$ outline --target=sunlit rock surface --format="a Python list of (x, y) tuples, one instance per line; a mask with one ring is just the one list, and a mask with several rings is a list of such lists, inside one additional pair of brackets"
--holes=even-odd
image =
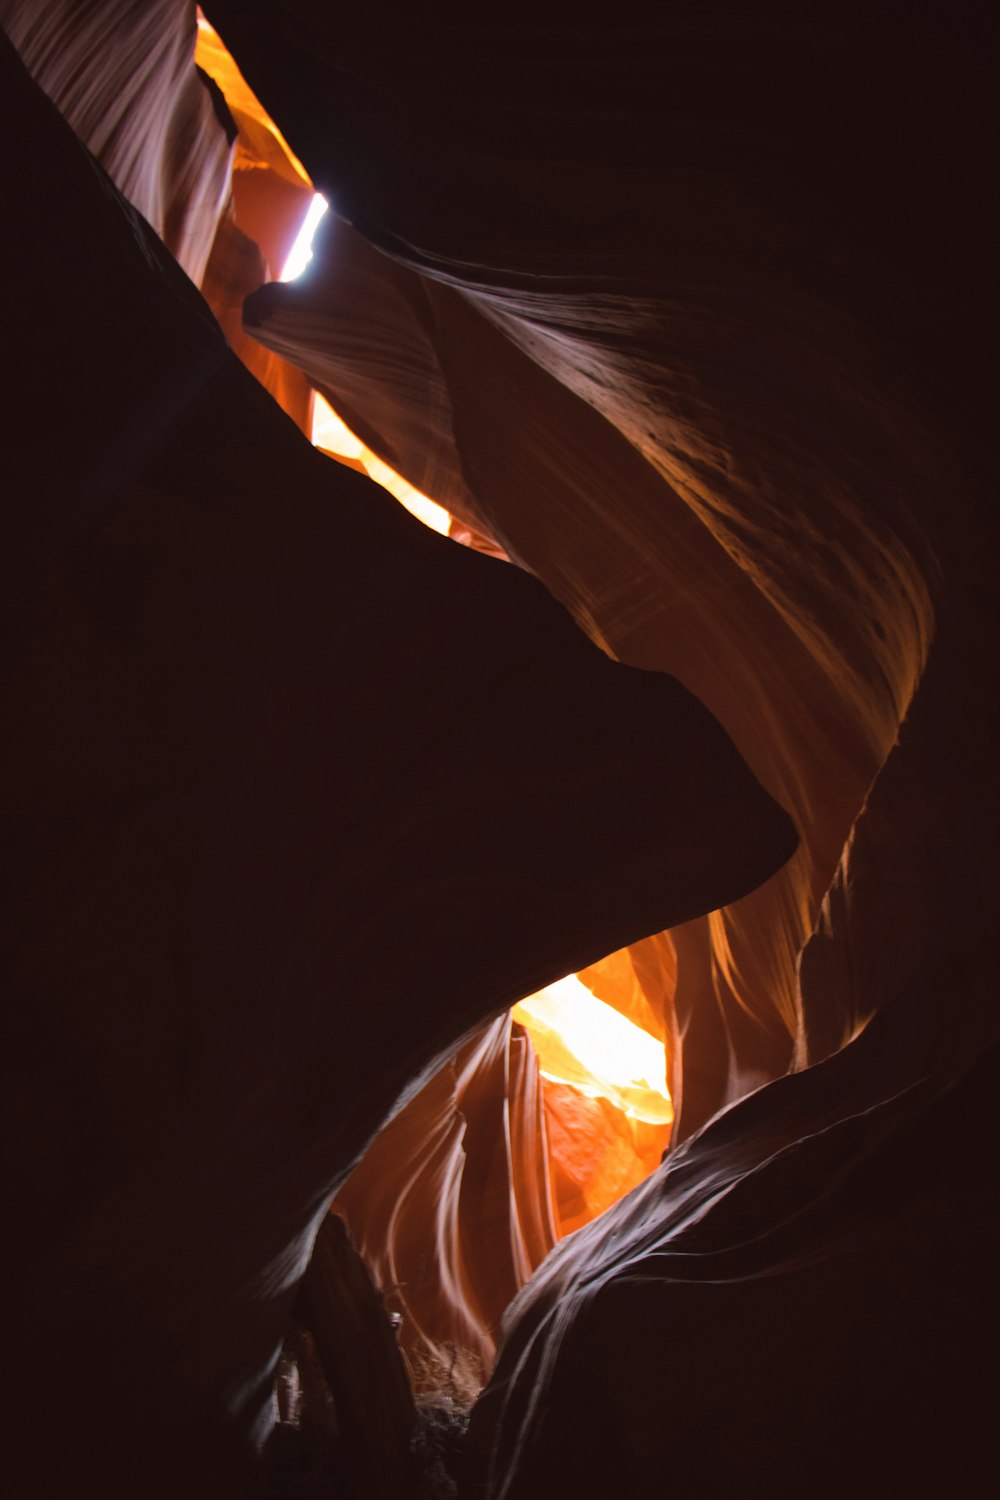
[(229, 187), (235, 124), (230, 111), (195, 68), (195, 6), (172, 0), (112, 0), (93, 5), (74, 0), (2, 0), (0, 22), (34, 77), (124, 194), (150, 224), (196, 283), (203, 276)]
[(0, 20), (29, 70), (122, 192), (157, 232), (205, 296), (235, 352), (303, 430), (309, 430), (311, 391), (301, 372), (248, 338), (242, 329), (242, 303), (262, 283), (279, 274), (313, 192), (309, 179), (267, 117), (211, 28), (188, 0), (159, 0), (153, 4), (118, 0), (85, 5), (68, 0), (2, 0)]
[[(995, 1160), (983, 1114), (990, 1074), (974, 1062), (996, 1033), (983, 933), (992, 928), (995, 804), (988, 663), (995, 652), (995, 523), (982, 486), (988, 472), (992, 141), (991, 13), (980, 4), (931, 15), (847, 6), (819, 14), (777, 6), (660, 7), (654, 19), (585, 18), (561, 5), (510, 6), (498, 17), (393, 18), (376, 7), (336, 17), (309, 1), (245, 10), (216, 0), (216, 23), (323, 190), (384, 258), (382, 302), (406, 309), (376, 324), (367, 350), (350, 306), (336, 303), (337, 254), (355, 262), (355, 241), (330, 222), (310, 287), (260, 295), (247, 308), (254, 332), (327, 383), (370, 396), (358, 416), (407, 469), (432, 441), (439, 472), (461, 476), (455, 506), (476, 505), (479, 527), (544, 579), (600, 644), (625, 660), (675, 671), (719, 715), (765, 783), (791, 808), (805, 837), (794, 864), (747, 902), (671, 933), (667, 967), (645, 971), (669, 1030), (681, 1152), (632, 1201), (563, 1244), (513, 1311), (505, 1354), (478, 1417), (473, 1487), (492, 1496), (640, 1491), (663, 1484), (710, 1497), (740, 1487), (781, 1494), (978, 1486), (988, 1426), (977, 1373), (990, 1349)], [(447, 419), (413, 436), (423, 384)], [(366, 254), (366, 303), (377, 306), (378, 260)], [(336, 51), (336, 99), (325, 84)]]
[[(673, 1152), (662, 1170), (622, 1204), (559, 1246), (507, 1315), (507, 1339), (491, 1386), (474, 1418), (469, 1494), (535, 1496), (558, 1482), (586, 1496), (606, 1494), (612, 1482), (639, 1494), (666, 1474), (685, 1493), (714, 1497), (751, 1484), (778, 1496), (907, 1493), (983, 1485), (992, 1465), (988, 1385), (983, 1379), (998, 1321), (992, 1265), (999, 1248), (994, 1147), (989, 1117), (996, 1078), (996, 1019), (981, 990), (975, 935), (987, 922), (989, 854), (996, 809), (993, 755), (969, 677), (932, 659), (907, 723), (857, 825), (818, 933), (802, 959), (803, 990), (820, 1015), (827, 995), (854, 1007), (859, 1033), (849, 1047), (748, 1097)], [(949, 728), (959, 718), (975, 727), (957, 744)], [(970, 801), (986, 824), (968, 822)]]
[[(546, 1247), (531, 1069), (510, 1070), (493, 1016), (505, 999), (669, 922), (622, 956), (608, 998), (667, 1040), (680, 1149), (622, 1206), (560, 1244), (510, 1313), (498, 1369), (476, 1415), (465, 1480), (469, 1495), (646, 1493), (986, 1493), (996, 1213), (992, 1140), (995, 886), (994, 561), (989, 222), (992, 81), (986, 7), (958, 5), (935, 17), (848, 5), (826, 16), (780, 6), (661, 7), (651, 23), (534, 3), (493, 20), (292, 3), (208, 7), (264, 105), (336, 208), (307, 283), (239, 300), (278, 265), (302, 196), (251, 107), (227, 210), (228, 128), (193, 67), (193, 7), (5, 4), (0, 11), (44, 88), (197, 280), (242, 357), (306, 428), (308, 391), (273, 360), (288, 354), (347, 411), (363, 439), (544, 584), (610, 656), (673, 673), (711, 708), (804, 835), (796, 859), (752, 896), (689, 922), (671, 902), (695, 866), (660, 867), (677, 842), (675, 734), (648, 679), (632, 706), (527, 584), (411, 531), (362, 480), (330, 473), (224, 354), (202, 306), (12, 74), (4, 198), (26, 231), (6, 241), (10, 398), (10, 822), (14, 1205), (21, 1494), (99, 1470), (106, 1491), (243, 1492), (239, 1447), (259, 1410), (317, 1215), (402, 1087), (427, 1134), (384, 1164), (406, 1211), (369, 1184), (354, 1218), (383, 1274), (418, 1256), (418, 1201), (442, 1216), (426, 1290), (408, 1292), (412, 1345), (434, 1319), (488, 1362), (504, 1297)], [(507, 908), (485, 932), (456, 903), (473, 897), (455, 872), (482, 862), (482, 828), (510, 858), (511, 902), (530, 904), (531, 946)], [(454, 1043), (483, 1023), (462, 1098), (492, 1078), (461, 1139)], [(472, 1124), (506, 1114), (526, 1128), (485, 1167)], [(372, 766), (398, 777), (375, 807), (351, 781)], [(512, 717), (511, 652), (539, 701)], [(421, 846), (394, 883), (390, 842)], [(561, 883), (589, 872), (594, 890), (568, 904)], [(50, 430), (52, 382), (71, 397)], [(492, 1236), (497, 1288), (479, 1259)]]
[[(679, 1137), (793, 1062), (805, 1032), (795, 965), (867, 790), (895, 737), (927, 653), (937, 561), (919, 518), (939, 505), (948, 465), (925, 425), (897, 325), (920, 314), (928, 339), (943, 336), (946, 309), (928, 309), (925, 285), (898, 275), (871, 305), (886, 255), (906, 247), (892, 208), (870, 202), (884, 176), (899, 212), (915, 190), (904, 147), (878, 132), (878, 91), (857, 78), (849, 120), (829, 95), (858, 48), (851, 28), (798, 23), (776, 47), (766, 14), (691, 28), (668, 15), (646, 29), (622, 30), (612, 18), (581, 29), (556, 6), (456, 28), (403, 21), (383, 40), (376, 13), (329, 21), (323, 8), (296, 4), (294, 25), (266, 6), (249, 15), (220, 4), (212, 12), (345, 220), (330, 217), (307, 281), (261, 291), (247, 303), (248, 330), (322, 383), (375, 450), (536, 573), (605, 649), (625, 661), (676, 673), (719, 715), (763, 781), (793, 812), (804, 839), (798, 858), (767, 890), (675, 937), (676, 975), (662, 975)], [(321, 59), (335, 47), (341, 60), (335, 109), (321, 87)], [(930, 267), (942, 252), (939, 225), (921, 252)], [(916, 39), (906, 56), (925, 64), (928, 38)], [(918, 85), (899, 107), (920, 111)]]
[(194, 59), (222, 94), (237, 129), (230, 195), (218, 225), (201, 288), (232, 349), (304, 432), (311, 431), (312, 391), (302, 372), (246, 335), (243, 328), (243, 303), (261, 285), (282, 273), (314, 194), (308, 176), (240, 74), (232, 58), (205, 19), (199, 15)]
[(493, 1364), (496, 1334), (507, 1306), (556, 1242), (540, 1084), (525, 1031), (505, 1016), (483, 1026), (381, 1133), (336, 1199), (336, 1209), (345, 1216), (391, 1310), (401, 1316), (400, 1338), (419, 1389), (437, 1389), (450, 1377), (468, 1394), (476, 1394)]
[(327, 216), (314, 243), (314, 261), (300, 283), (268, 285), (249, 298), (245, 313), (247, 331), (260, 343), (297, 363), (353, 430), (373, 450), (414, 485), (461, 519), (482, 527), (486, 518), (470, 494), (455, 441), (452, 399), (435, 344), (433, 311), (421, 279), (375, 250), (334, 212)]
[[(8, 1196), (18, 1224), (16, 1346), (25, 1352), (11, 1458), (20, 1494), (84, 1480), (124, 1493), (139, 1468), (146, 1493), (241, 1493), (240, 1444), (269, 1423), (272, 1367), (319, 1217), (371, 1136), (462, 1039), (521, 995), (644, 934), (733, 900), (765, 880), (794, 850), (792, 824), (753, 778), (720, 727), (676, 681), (608, 662), (526, 574), (425, 532), (364, 478), (319, 456), (227, 349), (204, 302), (137, 214), (127, 205), (4, 46), (5, 137), (31, 146), (3, 157), (4, 193), (20, 228), (5, 244), (8, 352), (21, 377), (8, 404), (10, 494), (24, 501), (7, 511), (6, 851), (11, 1079), (5, 1096), (19, 1153)], [(71, 1396), (56, 1419), (60, 1445), (38, 1457), (53, 1426), (36, 1396), (53, 1359)], [(44, 392), (55, 371), (74, 391), (53, 444)], [(521, 1216), (533, 1259), (545, 1245), (543, 1207)]]

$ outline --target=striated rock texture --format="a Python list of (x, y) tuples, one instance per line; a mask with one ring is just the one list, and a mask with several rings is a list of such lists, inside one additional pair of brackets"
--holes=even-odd
[[(269, 1424), (273, 1366), (318, 1221), (367, 1142), (461, 1040), (529, 990), (647, 933), (740, 898), (786, 861), (797, 842), (790, 821), (752, 775), (718, 723), (673, 679), (609, 662), (525, 573), (426, 533), (366, 479), (319, 456), (226, 347), (204, 302), (136, 212), (131, 209), (3, 43), (5, 134), (25, 147), (3, 157), (3, 193), (20, 229), (4, 243), (7, 347), (20, 379), (8, 400), (4, 764), (9, 1137), (19, 1145), (7, 1192), (17, 1230), (15, 1347), (25, 1352), (8, 1463), (17, 1493), (48, 1493), (80, 1481), (120, 1492), (239, 1494), (243, 1444)], [(54, 445), (43, 394), (55, 370), (74, 392)], [(63, 1396), (56, 1412), (37, 1396), (54, 1364)]]
[(2, 0), (0, 20), (29, 70), (120, 190), (158, 234), (207, 299), (235, 353), (305, 432), (311, 423), (311, 389), (300, 371), (247, 337), (242, 328), (242, 306), (246, 297), (281, 269), (312, 195), (311, 183), (245, 83), (232, 60), (190, 0), (161, 0), (152, 5), (126, 0)]
[(507, 1306), (556, 1243), (541, 1093), (530, 1045), (522, 1029), (505, 1015), (481, 1028), (379, 1135), (336, 1199), (336, 1208), (357, 1231), (358, 1244), (390, 1309), (401, 1317), (400, 1338), (419, 1389), (435, 1390), (450, 1377), (467, 1394), (477, 1394), (495, 1358), (495, 1335)]
[[(920, 16), (907, 6), (674, 5), (594, 19), (547, 0), (492, 16), (219, 1), (208, 7), (256, 92), (338, 210), (307, 282), (253, 295), (237, 331), (238, 299), (278, 256), (283, 187), (244, 198), (249, 219), (212, 301), (248, 362), (292, 355), (376, 449), (545, 585), (610, 657), (673, 674), (706, 703), (803, 834), (795, 860), (749, 896), (788, 850), (787, 830), (695, 707), (667, 682), (602, 660), (524, 576), (419, 534), (361, 479), (329, 469), (228, 357), (201, 302), (13, 68), (4, 191), (26, 233), (5, 243), (12, 367), (9, 538), (9, 953), (17, 1320), (16, 1492), (47, 1492), (99, 1473), (104, 1490), (241, 1491), (241, 1444), (266, 1421), (270, 1371), (317, 1220), (366, 1141), (403, 1095), (401, 1109), (345, 1189), (357, 1234), (387, 1279), (404, 1271), (412, 1348), (437, 1318), (487, 1360), (502, 1302), (546, 1244), (530, 1067), (508, 1068), (497, 1013), (515, 994), (632, 939), (614, 1001), (668, 1036), (680, 1145), (646, 1187), (557, 1247), (509, 1313), (498, 1367), (475, 1416), (463, 1484), (476, 1498), (673, 1490), (690, 1496), (987, 1492), (992, 1420), (981, 1372), (995, 1349), (996, 1163), (988, 1108), (995, 1091), (995, 609), (991, 367), (992, 12), (977, 4)], [(169, 167), (176, 100), (193, 100), (190, 5), (5, 5), (2, 13), (43, 84), (124, 190), (183, 257), (184, 183), (216, 181), (219, 129)], [(421, 1203), (443, 1214), (427, 1283), (412, 1276)], [(482, 1125), (505, 1114), (519, 1127), (487, 1163)], [(46, 398), (55, 377), (74, 397), (53, 443)]]
[[(199, 14), (194, 59), (221, 94), (237, 128), (230, 195), (219, 221), (201, 288), (233, 351), (307, 435), (311, 429), (312, 389), (301, 371), (247, 336), (243, 328), (243, 304), (249, 294), (281, 272), (313, 196), (312, 184), (208, 23)], [(90, 59), (87, 66), (102, 73), (99, 60)]]
[[(979, 1373), (994, 1340), (995, 1158), (985, 1117), (996, 1025), (984, 934), (995, 899), (994, 695), (996, 530), (988, 450), (994, 114), (992, 9), (977, 3), (919, 16), (903, 6), (667, 5), (621, 18), (548, 3), (417, 18), (378, 5), (337, 18), (310, 0), (245, 8), (214, 0), (212, 17), (346, 225), (330, 224), (311, 283), (261, 292), (246, 306), (249, 330), (355, 406), (367, 440), (412, 474), (432, 462), (445, 504), (541, 577), (604, 648), (629, 662), (673, 671), (718, 714), (763, 782), (792, 810), (804, 838), (797, 859), (749, 900), (678, 929), (643, 976), (669, 1035), (680, 1148), (646, 1189), (559, 1247), (510, 1314), (505, 1352), (477, 1417), (469, 1493), (526, 1497), (555, 1489), (593, 1496), (670, 1485), (688, 1494), (976, 1490), (989, 1452)], [(340, 295), (338, 261), (364, 291), (358, 307)]]
[(228, 192), (236, 124), (219, 92), (195, 66), (196, 6), (183, 0), (109, 0), (1, 0), (0, 22), (31, 73), (128, 199), (156, 231), (194, 282), (201, 282)]
[[(212, 7), (226, 39), (343, 217), (330, 221), (310, 277), (298, 286), (265, 288), (246, 304), (252, 335), (298, 363), (388, 461), (542, 578), (600, 644), (626, 662), (676, 673), (724, 722), (764, 783), (791, 809), (804, 838), (797, 860), (763, 892), (675, 937), (677, 976), (662, 975), (680, 1138), (750, 1089), (786, 1071), (816, 1029), (803, 1012), (795, 968), (866, 792), (892, 744), (927, 655), (939, 568), (933, 522), (953, 470), (936, 424), (945, 351), (981, 252), (954, 233), (976, 193), (976, 104), (957, 58), (943, 64), (935, 31), (899, 30), (890, 15), (868, 20), (797, 18), (782, 7), (662, 8), (649, 22), (581, 21), (559, 4), (508, 9), (503, 20), (381, 20), (378, 8), (334, 20), (322, 5)], [(944, 141), (915, 153), (930, 87), (938, 98), (962, 94), (947, 137), (973, 136), (958, 163)], [(323, 82), (330, 57), (338, 58), (335, 98)], [(822, 1023), (846, 1041), (853, 1021)], [(883, 106), (885, 76), (902, 79)], [(922, 220), (929, 182), (936, 209)]]
[(778, 1496), (948, 1492), (986, 1488), (993, 1463), (987, 1368), (997, 1332), (996, 1262), (999, 1223), (991, 1110), (996, 1087), (997, 1025), (976, 948), (992, 899), (990, 853), (996, 819), (995, 759), (976, 685), (954, 651), (933, 657), (899, 741), (869, 798), (802, 964), (803, 997), (814, 1007), (853, 1006), (860, 1032), (847, 1048), (748, 1097), (672, 1152), (661, 1171), (616, 1208), (560, 1245), (508, 1313), (502, 1358), (474, 1419), (467, 1494), (535, 1497), (558, 1482), (581, 1494), (642, 1493), (668, 1475), (679, 1491), (708, 1498), (751, 1487)]

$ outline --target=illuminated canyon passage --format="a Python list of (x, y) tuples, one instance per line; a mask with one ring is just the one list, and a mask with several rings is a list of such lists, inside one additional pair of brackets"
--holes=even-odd
[(995, 619), (993, 339), (993, 8), (707, 3), (586, 11), (548, 0), (496, 9), (173, 0), (1, 0), (4, 121), (4, 893), (9, 1398), (1, 1472), (11, 1496), (533, 1498), (981, 1496), (995, 1488), (990, 1365), (997, 1343)]

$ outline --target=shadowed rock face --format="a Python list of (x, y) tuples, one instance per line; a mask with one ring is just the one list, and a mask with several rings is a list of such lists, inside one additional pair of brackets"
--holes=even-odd
[(857, 1019), (851, 1007), (807, 1015), (796, 967), (865, 796), (894, 742), (927, 656), (943, 563), (980, 524), (952, 445), (960, 384), (967, 422), (979, 399), (967, 371), (983, 353), (980, 304), (987, 284), (980, 236), (966, 232), (981, 196), (983, 94), (968, 82), (983, 21), (970, 14), (963, 51), (935, 25), (899, 27), (888, 13), (797, 17), (781, 6), (666, 7), (623, 25), (614, 15), (583, 19), (561, 4), (384, 26), (377, 9), (341, 19), (304, 0), (281, 8), (216, 5), (211, 13), (335, 207), (310, 277), (298, 286), (263, 288), (245, 307), (253, 337), (301, 365), (389, 460), (544, 580), (596, 641), (623, 661), (674, 673), (717, 713), (764, 784), (791, 810), (803, 837), (797, 859), (752, 899), (674, 936), (678, 973), (662, 977), (679, 1139), (758, 1085), (849, 1040)]
[[(631, 666), (671, 672), (706, 703), (803, 834), (793, 862), (732, 906), (788, 852), (787, 829), (713, 726), (674, 685), (599, 658), (527, 578), (417, 534), (362, 481), (323, 466), (223, 352), (204, 310), (21, 79), (3, 97), (60, 196), (26, 160), (5, 160), (5, 191), (36, 238), (6, 246), (20, 295), (7, 314), (20, 382), (11, 428), (26, 503), (12, 513), (12, 924), (17, 1121), (31, 1372), (55, 1357), (77, 1399), (58, 1425), (93, 1455), (106, 1424), (94, 1366), (142, 1375), (115, 1388), (123, 1471), (163, 1451), (214, 1494), (234, 1479), (219, 1408), (253, 1422), (316, 1215), (402, 1089), (428, 1127), (456, 1134), (458, 1075), (421, 1076), (519, 989), (670, 923), (631, 957), (669, 1041), (682, 1145), (642, 1190), (558, 1247), (510, 1310), (498, 1368), (475, 1416), (465, 1479), (469, 1495), (681, 1493), (979, 1492), (990, 1426), (980, 1374), (994, 1346), (995, 1162), (988, 1111), (996, 1079), (991, 931), (995, 921), (994, 516), (985, 499), (989, 141), (986, 8), (969, 5), (932, 20), (844, 6), (826, 18), (774, 6), (659, 7), (655, 22), (583, 21), (546, 2), (492, 20), (402, 17), (377, 5), (348, 16), (298, 0), (209, 10), (292, 145), (339, 206), (310, 281), (251, 298), (247, 330), (342, 402), (370, 444), (539, 577), (592, 637)], [(37, 395), (55, 370), (78, 396), (54, 445)], [(390, 1161), (404, 1188), (436, 1178), (433, 1152)], [(518, 1245), (508, 1237), (481, 1300), (516, 1283)], [(748, 806), (747, 867), (733, 871)]]
[[(106, 1362), (123, 1375), (114, 1410), (133, 1450), (171, 1438), (159, 1484), (176, 1483), (224, 1412), (247, 1435), (266, 1404), (271, 1363), (318, 1216), (385, 1116), (465, 1033), (527, 991), (627, 941), (745, 894), (788, 858), (796, 835), (712, 717), (674, 680), (608, 662), (533, 579), (423, 531), (362, 477), (324, 461), (230, 354), (198, 295), (4, 46), (6, 136), (31, 146), (4, 158), (4, 195), (18, 215), (4, 276), (19, 292), (4, 327), (19, 380), (10, 411), (9, 494), (24, 500), (7, 512), (6, 936), (14, 1074), (8, 1093), (21, 1147), (15, 1193), (24, 1252), (17, 1282), (33, 1323), (23, 1338), (60, 1356), (76, 1387), (72, 1453), (59, 1474), (97, 1473), (105, 1438), (87, 1370)], [(53, 445), (43, 393), (54, 371), (74, 390), (59, 444)], [(141, 1350), (165, 1389), (127, 1388)], [(39, 1423), (28, 1421), (21, 1455), (30, 1464)]]

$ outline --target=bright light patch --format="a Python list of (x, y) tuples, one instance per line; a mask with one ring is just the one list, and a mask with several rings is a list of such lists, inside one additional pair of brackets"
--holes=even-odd
[(526, 1027), (538, 1057), (542, 1076), (569, 1085), (592, 1097), (606, 1096), (630, 1117), (652, 1124), (668, 1124), (674, 1117), (666, 1081), (666, 1061), (664, 1044), (595, 996), (572, 974), (521, 1001), (512, 1011), (513, 1018)]
[(316, 392), (314, 400), (311, 438), (313, 445), (337, 457), (360, 461), (365, 451), (364, 445), (354, 435), (325, 399)]
[(316, 393), (314, 397), (312, 441), (315, 446), (361, 469), (396, 498), (410, 513), (430, 528), (443, 535), (448, 535), (451, 519), (450, 513), (417, 490), (388, 465), (381, 460), (355, 436), (322, 396)]
[(373, 453), (365, 449), (362, 460), (370, 476), (397, 499), (413, 516), (431, 529), (442, 535), (448, 535), (451, 521), (450, 513), (428, 497), (419, 492)]
[(302, 225), (289, 253), (279, 279), (284, 282), (295, 280), (305, 269), (313, 255), (312, 242), (320, 221), (328, 209), (328, 201), (319, 193), (313, 196)]
[(265, 165), (293, 185), (311, 187), (309, 175), (251, 89), (218, 34), (198, 7), (195, 63), (216, 82), (222, 93), (238, 127), (237, 166), (245, 150), (255, 166)]

